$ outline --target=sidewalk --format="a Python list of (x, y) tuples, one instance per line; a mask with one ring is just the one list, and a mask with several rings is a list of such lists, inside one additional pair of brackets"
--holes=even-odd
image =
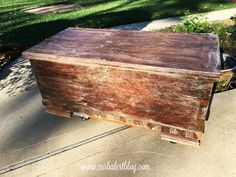
[[(148, 21), (144, 22), (131, 24), (118, 26), (112, 28), (116, 29), (135, 30), (149, 31), (156, 30), (168, 27), (174, 25), (175, 25), (181, 22), (181, 18), (179, 17), (171, 17), (173, 18), (169, 18), (158, 20)], [(209, 22), (220, 20), (224, 20), (228, 19), (232, 16), (236, 15), (236, 8), (232, 8), (234, 9), (229, 9), (204, 13), (205, 16)]]
[(82, 121), (76, 117), (72, 119), (66, 119), (46, 113), (43, 108), (41, 101), (41, 97), (31, 70), (30, 63), (26, 60), (20, 57), (0, 73), (0, 109), (0, 169), (0, 174), (5, 172), (23, 165), (27, 165), (26, 160), (31, 159), (30, 162), (38, 156), (47, 153), (54, 155), (49, 152), (59, 150), (68, 145), (82, 141), (108, 131), (114, 130), (124, 126), (105, 122), (91, 120), (87, 121)]

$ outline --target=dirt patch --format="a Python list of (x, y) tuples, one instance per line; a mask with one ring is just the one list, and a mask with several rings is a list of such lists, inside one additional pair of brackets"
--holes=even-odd
[(82, 7), (83, 6), (72, 4), (57, 4), (59, 5), (55, 5), (40, 7), (28, 9), (26, 9), (23, 11), (27, 13), (38, 14), (42, 14), (55, 13), (59, 13), (72, 11), (81, 9)]
[(26, 48), (19, 44), (9, 43), (7, 44), (0, 44), (0, 71), (9, 63), (13, 61), (15, 59), (20, 56), (22, 52), (22, 51)]

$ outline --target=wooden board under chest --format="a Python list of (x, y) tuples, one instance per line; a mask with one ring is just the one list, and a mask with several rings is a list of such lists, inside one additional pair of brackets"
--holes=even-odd
[(69, 28), (61, 32), (24, 52), (22, 55), (30, 60), (43, 100), (43, 104), (48, 112), (66, 117), (70, 117), (74, 112), (94, 118), (132, 125), (160, 131), (162, 138), (172, 141), (189, 144), (199, 144), (203, 134), (205, 121), (214, 82), (219, 79), (220, 71), (219, 46), (217, 36), (209, 34), (165, 33), (98, 29)]

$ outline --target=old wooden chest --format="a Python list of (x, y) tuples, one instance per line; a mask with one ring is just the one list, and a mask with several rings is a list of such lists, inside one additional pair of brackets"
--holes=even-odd
[(48, 112), (66, 117), (70, 117), (74, 112), (97, 119), (111, 121), (161, 131), (161, 138), (171, 141), (188, 144), (199, 145), (203, 135), (206, 116), (212, 93), (213, 84), (219, 78), (220, 72), (220, 65), (218, 37), (212, 34), (161, 33), (157, 32), (148, 32), (100, 29), (69, 28), (61, 32), (24, 52), (23, 56), (30, 60), (38, 85), (42, 95), (42, 102)]

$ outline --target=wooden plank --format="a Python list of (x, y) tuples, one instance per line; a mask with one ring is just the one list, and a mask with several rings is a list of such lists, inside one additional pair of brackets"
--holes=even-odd
[(94, 63), (117, 66), (128, 67), (134, 67), (139, 68), (142, 66), (145, 70), (152, 69), (158, 70), (162, 72), (176, 72), (203, 75), (218, 78), (220, 73), (219, 45), (217, 36), (212, 34), (196, 34), (174, 33), (143, 32), (135, 31), (114, 30), (106, 29), (101, 30), (93, 29), (69, 28), (24, 52), (23, 55), (28, 58), (34, 58), (65, 63), (66, 62), (80, 63), (81, 62)]
[[(203, 129), (206, 110), (211, 91), (212, 83), (203, 80), (184, 78), (161, 76), (157, 74), (151, 74), (143, 72), (121, 70), (112, 68), (113, 69), (106, 68), (99, 66), (90, 68), (86, 66), (73, 66), (65, 64), (61, 64), (44, 61), (42, 63), (31, 61), (33, 68), (35, 71), (40, 90), (43, 95), (44, 100), (43, 105), (50, 106), (63, 105), (65, 109), (78, 111), (77, 108), (84, 106), (91, 108), (96, 108), (99, 110), (107, 111), (119, 114), (121, 112), (127, 116), (133, 116), (146, 119), (150, 119), (162, 123), (189, 129), (201, 131)], [(59, 71), (58, 68), (65, 68)]]

